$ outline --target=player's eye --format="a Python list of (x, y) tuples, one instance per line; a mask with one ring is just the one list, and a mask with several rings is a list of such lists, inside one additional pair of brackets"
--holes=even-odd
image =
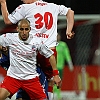
[(26, 31), (30, 30), (28, 29), (30, 28), (20, 28), (21, 31), (25, 30)]

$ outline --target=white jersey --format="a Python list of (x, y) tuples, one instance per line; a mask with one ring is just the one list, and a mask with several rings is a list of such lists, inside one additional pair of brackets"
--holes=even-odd
[(5, 46), (9, 46), (10, 60), (10, 66), (7, 72), (7, 75), (17, 79), (24, 80), (35, 78), (37, 75), (38, 77), (38, 74), (36, 70), (36, 62), (37, 50), (43, 55), (47, 58), (51, 56), (53, 53), (53, 51), (48, 48), (48, 47), (41, 43), (41, 41), (35, 42), (37, 39), (38, 38), (33, 38), (33, 36), (34, 35), (30, 34), (28, 40), (26, 41), (21, 41), (19, 38), (18, 33), (6, 33), (8, 34), (1, 35), (0, 38), (0, 45), (1, 45), (5, 47)]
[(25, 18), (27, 18), (30, 22), (31, 28), (31, 30), (32, 28), (31, 33), (38, 37), (41, 37), (43, 42), (49, 47), (53, 47), (57, 45), (57, 23), (58, 15), (66, 15), (68, 11), (71, 8), (68, 8), (62, 5), (57, 5), (53, 3), (49, 3), (42, 1), (37, 1), (31, 4), (23, 4), (16, 8), (15, 11), (11, 12), (13, 13), (8, 16), (9, 20), (13, 23), (17, 23), (20, 19)]

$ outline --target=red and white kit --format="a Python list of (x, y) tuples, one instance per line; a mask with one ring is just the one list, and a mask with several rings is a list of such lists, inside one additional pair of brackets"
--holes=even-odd
[[(53, 3), (48, 3), (41, 0), (39, 0), (35, 2), (30, 4), (23, 4), (16, 8), (15, 11), (14, 11), (8, 16), (9, 20), (13, 23), (17, 23), (20, 19), (25, 18), (26, 18), (30, 21), (31, 29), (31, 33), (35, 36), (41, 38), (42, 42), (48, 46), (49, 48), (54, 47), (57, 45), (57, 23), (58, 15), (66, 15), (68, 11), (71, 8), (68, 8), (63, 5), (57, 5)], [(49, 62), (50, 61), (43, 56), (39, 55), (38, 56), (38, 62), (42, 67), (42, 69), (46, 75), (48, 79), (52, 78), (53, 74), (52, 68)], [(55, 49), (53, 49), (55, 57), (57, 53)]]
[[(21, 88), (27, 91), (27, 92), (31, 98), (31, 100), (35, 100), (34, 99), (35, 96), (35, 99), (40, 98), (46, 98), (46, 95), (43, 88), (40, 83), (39, 80), (38, 76), (39, 76), (36, 70), (36, 62), (37, 51), (38, 51), (47, 58), (51, 56), (53, 53), (53, 51), (48, 48), (48, 47), (41, 43), (40, 39), (35, 37), (34, 38), (32, 34), (29, 34), (29, 37), (27, 41), (23, 41), (19, 39), (19, 33), (8, 33), (0, 36), (0, 45), (5, 46), (3, 47), (9, 46), (10, 60), (10, 66), (7, 72), (7, 76), (6, 77), (1, 85), (1, 87), (6, 88), (11, 94), (12, 95), (16, 92), (17, 92), (19, 88)], [(35, 41), (37, 40), (38, 42)]]

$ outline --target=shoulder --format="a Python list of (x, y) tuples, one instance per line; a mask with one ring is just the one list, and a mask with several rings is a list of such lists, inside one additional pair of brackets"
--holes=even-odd
[(48, 5), (55, 7), (59, 7), (60, 6), (54, 3), (48, 3)]
[(29, 8), (29, 6), (30, 8), (32, 4), (22, 4), (20, 5), (14, 10), (17, 11), (23, 10), (24, 12), (24, 10)]
[(2, 35), (1, 34), (0, 39), (1, 39), (5, 41), (8, 41), (15, 40), (14, 35), (14, 33), (7, 33)]
[(4, 33), (6, 34), (2, 34), (1, 36), (6, 38), (7, 37), (13, 36), (12, 35), (12, 33)]
[(6, 33), (5, 35), (7, 38), (14, 39), (14, 37), (18, 37), (18, 33)]
[(15, 9), (20, 9), (24, 7), (25, 4), (22, 4), (20, 5)]

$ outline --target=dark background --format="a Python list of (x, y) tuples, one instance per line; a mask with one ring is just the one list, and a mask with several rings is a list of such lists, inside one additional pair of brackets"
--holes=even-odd
[[(72, 7), (70, 8), (75, 11), (75, 14), (99, 14), (100, 12), (100, 0), (45, 0), (45, 1), (53, 3), (60, 4), (64, 5), (68, 7)], [(22, 4), (21, 0), (7, 0), (7, 4), (9, 12), (10, 14), (18, 5)]]

